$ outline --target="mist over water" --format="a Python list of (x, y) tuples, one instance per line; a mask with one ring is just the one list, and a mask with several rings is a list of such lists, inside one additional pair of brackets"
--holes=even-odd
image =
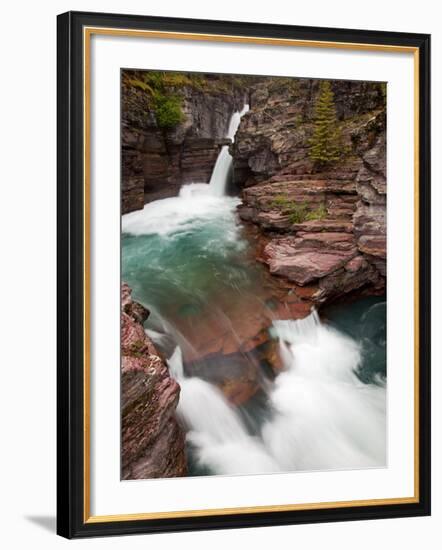
[[(284, 321), (274, 318), (269, 334), (277, 343), (284, 370), (273, 379), (268, 378), (262, 364), (264, 383), (259, 411), (252, 403), (234, 407), (214, 384), (186, 372), (186, 358), (194, 354), (201, 340), (208, 340), (224, 330), (239, 338), (239, 325), (249, 313), (265, 307), (268, 291), (263, 285), (262, 268), (250, 255), (250, 247), (236, 214), (240, 199), (224, 195), (232, 162), (225, 145), (220, 153), (209, 185), (197, 183), (183, 186), (178, 196), (157, 201), (122, 217), (123, 238), (122, 261), (123, 279), (133, 288), (133, 296), (152, 312), (145, 326), (148, 334), (167, 357), (170, 371), (182, 387), (177, 412), (187, 430), (190, 475), (213, 474), (242, 474), (312, 470), (347, 469), (386, 466), (385, 302), (376, 298), (328, 309), (326, 313), (327, 322), (321, 322), (316, 312), (301, 320)], [(228, 137), (234, 138), (242, 112), (232, 116)], [(227, 368), (221, 357), (214, 369)]]

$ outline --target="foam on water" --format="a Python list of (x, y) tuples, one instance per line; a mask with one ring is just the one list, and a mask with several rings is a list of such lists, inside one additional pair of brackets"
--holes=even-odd
[[(182, 186), (178, 196), (155, 201), (145, 205), (143, 209), (126, 214), (122, 218), (122, 232), (134, 235), (146, 235), (153, 234), (166, 235), (184, 231), (194, 228), (197, 223), (203, 224), (214, 219), (224, 218), (226, 225), (235, 226), (234, 210), (241, 201), (236, 197), (228, 197), (224, 195), (231, 170), (232, 158), (229, 152), (229, 145), (224, 145), (219, 153), (209, 184), (199, 183), (193, 183)], [(236, 112), (232, 115), (226, 137), (233, 140), (243, 114), (247, 112), (250, 107), (246, 104), (241, 112)]]
[(385, 416), (386, 394), (384, 385), (363, 384), (356, 375), (361, 359), (359, 346), (354, 340), (320, 322), (318, 315), (314, 312), (305, 319), (294, 321), (274, 321), (273, 332), (280, 342), (285, 370), (276, 379), (268, 394), (271, 415), (263, 425), (260, 437), (251, 435), (239, 414), (225, 399), (219, 389), (197, 377), (187, 378), (183, 372), (181, 350), (177, 347), (169, 362), (172, 373), (180, 383), (181, 389), (178, 413), (188, 428), (188, 441), (193, 445), (198, 463), (216, 474), (246, 474), (271, 472), (365, 468), (386, 466), (386, 427)]
[(386, 391), (383, 385), (365, 384), (355, 375), (361, 363), (361, 347), (351, 338), (320, 322), (318, 315), (314, 312), (306, 319), (294, 321), (275, 321), (273, 325), (275, 333), (285, 348), (283, 356), (285, 371), (278, 376), (269, 398), (274, 411), (271, 419), (264, 425), (262, 433), (265, 445), (283, 469), (307, 470), (373, 467), (386, 466)]
[(182, 187), (178, 196), (147, 203), (142, 210), (135, 211), (122, 216), (122, 232), (134, 235), (150, 235), (171, 236), (177, 233), (182, 233), (215, 221), (223, 223), (228, 227), (235, 229), (235, 209), (240, 202), (239, 198), (213, 195), (207, 184), (190, 184)]
[(227, 401), (219, 389), (198, 377), (189, 378), (184, 376), (181, 349), (177, 347), (168, 362), (172, 374), (179, 382), (181, 389), (179, 403), (177, 409), (178, 414), (188, 428), (187, 439), (194, 447), (199, 465), (209, 467), (213, 473), (222, 474), (254, 473), (273, 472), (278, 470), (278, 465), (268, 453), (260, 439), (249, 435), (241, 418), (238, 413)]

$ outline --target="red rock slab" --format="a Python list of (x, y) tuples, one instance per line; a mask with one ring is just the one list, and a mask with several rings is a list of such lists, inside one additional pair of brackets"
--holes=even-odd
[(308, 194), (314, 194), (322, 192), (341, 193), (355, 193), (356, 187), (354, 180), (320, 179), (316, 179), (312, 176), (304, 179), (300, 178), (294, 178), (285, 174), (284, 176), (275, 176), (268, 182), (263, 182), (253, 190), (259, 194), (277, 194), (285, 191), (290, 197), (290, 193), (295, 194), (300, 192)]
[(291, 228), (295, 231), (314, 232), (320, 232), (324, 231), (331, 232), (338, 232), (353, 233), (353, 225), (351, 222), (343, 220), (327, 220), (314, 220), (308, 221), (298, 224), (293, 224)]
[(366, 268), (367, 264), (366, 260), (360, 254), (352, 259), (345, 265), (345, 269), (347, 272), (354, 273), (358, 272), (361, 269)]
[(263, 357), (268, 363), (272, 369), (272, 370), (277, 376), (280, 372), (284, 370), (284, 365), (281, 357), (279, 345), (279, 340), (270, 340), (263, 353)]
[(332, 232), (319, 232), (310, 233), (298, 232), (296, 236), (295, 243), (296, 248), (300, 249), (313, 248), (326, 248), (330, 250), (345, 250), (347, 251), (353, 249), (355, 244), (354, 236), (348, 233)]
[(172, 378), (165, 363), (159, 355), (153, 343), (146, 334), (140, 320), (146, 315), (146, 310), (139, 304), (131, 300), (129, 287), (122, 285), (121, 339), (121, 431), (122, 453), (122, 479), (140, 479), (158, 477), (174, 477), (186, 475), (187, 469), (184, 433), (175, 416), (180, 390), (178, 383)]
[(267, 212), (259, 212), (256, 217), (256, 222), (264, 228), (266, 229), (287, 230), (292, 226), (289, 215), (282, 214), (281, 212), (272, 210)]
[(247, 353), (267, 341), (268, 337), (267, 329), (272, 322), (267, 316), (265, 308), (255, 301), (251, 301), (242, 308), (237, 304), (231, 304), (230, 309), (215, 311), (205, 311), (197, 318), (184, 319), (179, 326), (179, 330), (192, 345), (190, 349), (184, 348), (184, 357), (186, 362), (194, 362), (215, 355), (228, 355), (240, 352)]
[(386, 235), (362, 235), (358, 242), (358, 246), (361, 251), (369, 255), (379, 257), (385, 259), (386, 257)]
[(321, 278), (335, 271), (347, 263), (356, 254), (354, 249), (349, 251), (301, 250), (297, 249), (292, 239), (287, 238), (274, 242), (269, 243), (266, 247), (265, 252), (265, 257), (271, 273), (277, 275), (286, 277), (297, 284), (302, 286)]
[(277, 308), (274, 312), (275, 319), (282, 320), (290, 320), (301, 319), (307, 317), (311, 312), (312, 303), (305, 301), (296, 300), (290, 301), (289, 300), (280, 303)]
[(293, 289), (296, 295), (302, 299), (307, 300), (311, 300), (318, 291), (318, 286), (317, 284), (313, 284), (311, 285), (307, 285), (302, 287), (300, 286), (295, 286)]

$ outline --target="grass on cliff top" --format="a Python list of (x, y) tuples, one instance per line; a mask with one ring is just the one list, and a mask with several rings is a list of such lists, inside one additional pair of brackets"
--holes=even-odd
[(202, 92), (228, 92), (235, 88), (247, 86), (247, 77), (226, 75), (221, 78), (209, 78), (202, 74), (159, 71), (126, 71), (123, 77), (125, 84), (138, 89), (147, 94), (150, 105), (155, 115), (157, 123), (160, 128), (173, 128), (183, 121), (185, 117), (182, 108), (182, 88), (189, 87)]
[(307, 203), (298, 203), (283, 195), (278, 195), (271, 201), (271, 206), (279, 208), (282, 213), (289, 216), (289, 221), (293, 224), (302, 223), (306, 221), (321, 220), (327, 216), (327, 210), (324, 202), (313, 210), (309, 209)]
[(227, 92), (232, 91), (232, 88), (243, 88), (248, 86), (252, 81), (252, 77), (237, 75), (221, 75), (217, 77), (212, 77), (198, 73), (190, 73), (159, 71), (127, 71), (124, 76), (127, 83), (132, 86), (137, 87), (148, 93), (152, 93), (161, 89), (164, 92), (171, 89), (178, 91), (185, 87), (190, 87), (196, 90), (204, 92)]
[(174, 92), (174, 89), (186, 85), (187, 81), (186, 75), (177, 73), (165, 73), (154, 71), (150, 72), (131, 72), (130, 76), (126, 74), (125, 83), (130, 86), (140, 89), (147, 94), (150, 105), (155, 115), (157, 123), (160, 128), (172, 128), (176, 126), (184, 120), (184, 114), (182, 110), (182, 99), (180, 95)]

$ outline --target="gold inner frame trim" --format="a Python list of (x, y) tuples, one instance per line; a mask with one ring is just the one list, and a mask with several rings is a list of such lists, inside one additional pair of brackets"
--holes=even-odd
[[(123, 29), (100, 27), (83, 27), (83, 57), (84, 127), (84, 183), (84, 279), (84, 400), (83, 409), (84, 431), (84, 497), (83, 501), (84, 523), (94, 523), (162, 519), (202, 517), (222, 515), (348, 508), (362, 506), (372, 506), (419, 503), (419, 49), (415, 47), (344, 42), (316, 41), (213, 34)], [(326, 48), (363, 51), (397, 53), (412, 53), (414, 65), (414, 495), (409, 497), (312, 503), (224, 508), (95, 516), (91, 515), (90, 451), (91, 445), (90, 434), (90, 306), (90, 172), (91, 160), (90, 156), (91, 100), (91, 38), (93, 34), (98, 35), (146, 38), (242, 43), (261, 45), (314, 48)]]

